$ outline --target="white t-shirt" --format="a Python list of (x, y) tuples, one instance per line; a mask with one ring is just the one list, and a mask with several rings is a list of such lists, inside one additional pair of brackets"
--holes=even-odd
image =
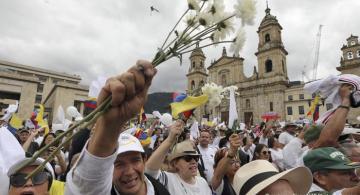
[(213, 176), (214, 168), (213, 170), (214, 163), (214, 159), (216, 151), (216, 149), (211, 146), (209, 146), (206, 148), (204, 148), (199, 145), (198, 144), (198, 148), (199, 150), (204, 163), (205, 169), (204, 171), (206, 175), (207, 181), (210, 183)]
[(272, 148), (269, 148), (269, 150), (271, 153), (272, 162), (277, 165), (278, 168), (282, 170), (284, 170), (284, 165), (283, 154), (282, 149), (278, 149), (276, 150)]
[(241, 147), (241, 150), (248, 155), (249, 155), (249, 161), (252, 161), (254, 154), (254, 153), (256, 146), (255, 144), (252, 144), (247, 151), (246, 149), (245, 151), (245, 146)]
[(262, 135), (261, 135), (259, 139), (259, 144), (263, 144), (267, 146), (268, 146), (268, 138)]
[(279, 143), (286, 145), (287, 144), (294, 138), (296, 137), (292, 135), (285, 131), (286, 132), (282, 132), (279, 136), (279, 140), (278, 138)]
[(206, 180), (199, 176), (195, 176), (195, 183), (193, 184), (189, 184), (182, 180), (178, 174), (164, 171), (156, 171), (146, 170), (145, 172), (155, 178), (167, 188), (170, 194), (175, 195), (212, 195), (212, 192), (209, 186), (206, 181)]

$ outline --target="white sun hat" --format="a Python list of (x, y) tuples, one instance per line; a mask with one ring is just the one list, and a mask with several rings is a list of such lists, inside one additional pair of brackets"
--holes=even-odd
[(279, 172), (271, 163), (265, 160), (257, 160), (250, 162), (239, 168), (234, 177), (233, 184), (234, 189), (236, 193), (241, 195), (246, 194), (256, 194), (258, 193), (273, 183), (278, 180), (287, 180), (292, 188), (295, 194), (306, 194), (310, 188), (312, 183), (312, 175), (309, 169), (305, 167), (299, 167), (288, 170), (283, 172)]

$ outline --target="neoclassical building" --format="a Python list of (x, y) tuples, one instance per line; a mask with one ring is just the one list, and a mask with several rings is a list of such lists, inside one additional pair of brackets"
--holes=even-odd
[[(268, 112), (276, 112), (280, 116), (280, 120), (293, 121), (306, 116), (313, 98), (311, 94), (305, 94), (303, 90), (304, 83), (299, 81), (290, 81), (288, 77), (287, 61), (286, 58), (288, 53), (283, 43), (281, 34), (282, 28), (276, 17), (271, 14), (269, 7), (265, 11), (265, 15), (260, 24), (257, 31), (259, 40), (256, 54), (258, 64), (254, 68), (252, 76), (248, 77), (244, 76), (244, 58), (232, 56), (228, 55), (225, 46), (219, 59), (213, 61), (206, 69), (205, 62), (206, 57), (202, 50), (198, 48), (193, 51), (190, 56), (190, 65), (187, 76), (188, 83), (187, 88), (188, 95), (199, 89), (207, 82), (213, 82), (219, 85), (226, 86), (235, 85), (239, 88), (236, 98), (237, 108), (239, 120), (248, 124), (258, 123), (262, 121), (261, 115)], [(348, 40), (348, 44), (342, 47), (343, 55), (341, 59), (341, 66), (336, 68), (343, 73), (350, 73), (360, 75), (360, 55), (358, 37), (352, 35)], [(207, 118), (211, 120), (215, 117), (221, 118), (222, 121), (228, 121), (229, 102), (225, 98), (220, 105), (214, 108), (209, 108), (207, 104), (201, 108), (196, 110), (195, 114), (198, 120), (202, 118)], [(351, 123), (357, 123), (356, 118), (360, 113), (352, 111), (349, 121)], [(320, 110), (320, 114), (332, 108), (332, 105), (326, 105), (323, 101)]]

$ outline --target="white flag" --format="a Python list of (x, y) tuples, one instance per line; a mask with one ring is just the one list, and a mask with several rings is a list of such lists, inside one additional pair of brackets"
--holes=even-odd
[(199, 134), (198, 122), (196, 121), (195, 121), (190, 128), (190, 134), (192, 138), (197, 139)]
[(234, 88), (230, 88), (229, 90), (230, 94), (229, 93), (230, 97), (229, 112), (229, 120), (228, 127), (231, 129), (235, 120), (239, 118), (238, 117), (236, 106), (235, 95), (235, 90)]

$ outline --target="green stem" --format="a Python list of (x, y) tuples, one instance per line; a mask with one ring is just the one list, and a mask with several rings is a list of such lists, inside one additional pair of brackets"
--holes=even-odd
[(172, 29), (167, 36), (164, 42), (161, 47), (161, 50), (163, 50), (163, 48), (169, 38), (179, 23), (189, 10), (188, 8), (184, 13), (179, 19)]
[[(220, 42), (216, 42), (209, 44), (199, 47), (200, 49), (203, 48), (213, 45), (223, 43), (232, 43), (235, 41), (218, 41)], [(193, 51), (194, 50), (190, 50), (183, 52), (181, 51), (178, 53), (183, 54), (188, 53)]]
[(106, 98), (104, 102), (100, 105), (93, 111), (87, 116), (80, 121), (75, 123), (75, 124), (64, 132), (62, 133), (53, 140), (52, 142), (45, 146), (34, 154), (30, 159), (30, 160), (26, 162), (16, 170), (14, 171), (17, 172), (27, 166), (32, 163), (46, 151), (52, 146), (56, 143), (60, 141), (64, 137), (85, 122), (90, 121), (94, 121), (94, 116), (96, 116), (98, 112), (102, 111), (103, 110), (107, 110), (111, 105), (111, 96), (110, 96)]

